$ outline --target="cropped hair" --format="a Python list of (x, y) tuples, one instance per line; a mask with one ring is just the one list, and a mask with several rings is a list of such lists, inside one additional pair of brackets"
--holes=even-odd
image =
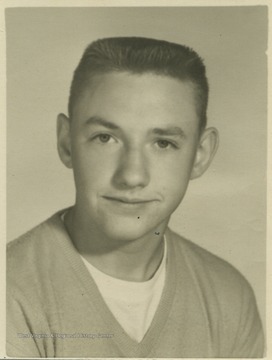
[(139, 37), (116, 37), (97, 40), (90, 44), (86, 49), (74, 73), (73, 79), (71, 84), (68, 108), (69, 116), (72, 117), (73, 112), (73, 108), (85, 87), (91, 83), (92, 76), (114, 72), (126, 72), (134, 74), (139, 74), (150, 73), (158, 75), (166, 76), (193, 84), (195, 91), (196, 108), (199, 118), (201, 131), (205, 128), (207, 120), (207, 109), (209, 88), (204, 63), (197, 53), (189, 47), (182, 45), (161, 40)]

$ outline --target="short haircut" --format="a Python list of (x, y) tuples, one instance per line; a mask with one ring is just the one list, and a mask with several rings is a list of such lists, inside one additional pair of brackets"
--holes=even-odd
[(128, 72), (134, 74), (140, 74), (149, 73), (166, 76), (188, 82), (193, 84), (195, 89), (196, 110), (200, 120), (200, 129), (202, 130), (206, 127), (207, 117), (208, 94), (209, 90), (205, 67), (202, 60), (196, 52), (190, 48), (186, 46), (161, 40), (152, 39), (140, 37), (116, 37), (97, 40), (89, 45), (84, 52), (79, 64), (75, 70), (70, 90), (70, 94), (68, 107), (69, 117), (72, 118), (73, 108), (85, 87), (89, 85), (91, 78), (95, 75), (116, 72)]

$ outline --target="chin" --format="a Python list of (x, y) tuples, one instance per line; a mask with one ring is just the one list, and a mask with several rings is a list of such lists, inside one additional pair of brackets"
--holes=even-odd
[(122, 241), (127, 242), (136, 240), (144, 236), (148, 233), (152, 231), (156, 226), (152, 227), (151, 224), (147, 224), (140, 219), (136, 219), (132, 221), (126, 221), (124, 218), (123, 221), (109, 221), (103, 225), (103, 231), (107, 238), (117, 241)]

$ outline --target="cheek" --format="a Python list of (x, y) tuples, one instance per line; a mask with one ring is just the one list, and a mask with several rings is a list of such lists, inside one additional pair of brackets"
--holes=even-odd
[(81, 183), (81, 185), (95, 182), (99, 182), (105, 173), (105, 169), (107, 169), (105, 162), (101, 161), (98, 157), (93, 155), (90, 151), (84, 151), (84, 149), (78, 149), (74, 152), (73, 161), (73, 167), (75, 179), (77, 184)]
[(190, 177), (193, 165), (193, 160), (194, 156), (184, 157), (180, 156), (174, 161), (168, 163), (160, 164), (157, 170), (157, 175), (155, 180), (163, 193), (164, 197), (167, 202), (171, 203), (175, 206), (179, 204), (185, 194), (188, 185), (190, 180)]
[(109, 154), (102, 153), (98, 151), (95, 151), (84, 145), (77, 145), (74, 152), (73, 157), (73, 164), (74, 176), (77, 190), (81, 192), (96, 192), (110, 186), (109, 185), (113, 175), (116, 170), (116, 168), (118, 161), (116, 154), (111, 153)]
[(157, 161), (156, 167), (156, 171), (158, 180), (164, 182), (167, 189), (170, 185), (175, 188), (177, 187), (181, 187), (189, 181), (194, 161), (193, 162), (194, 157), (193, 153), (188, 156), (184, 156), (182, 154), (166, 161)]
[(168, 201), (172, 203), (179, 203), (182, 199), (186, 191), (189, 181), (189, 177), (184, 174), (180, 173), (175, 173), (177, 174), (172, 174), (173, 176), (168, 178), (166, 182), (164, 184), (164, 193), (166, 201)]

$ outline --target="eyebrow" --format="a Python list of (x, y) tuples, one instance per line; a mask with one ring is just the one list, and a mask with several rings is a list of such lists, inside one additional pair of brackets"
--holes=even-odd
[[(174, 136), (185, 137), (185, 133), (183, 131), (180, 127), (170, 126), (171, 127), (161, 128), (157, 128), (151, 129), (151, 133), (162, 136)], [(85, 123), (86, 126), (93, 125), (99, 125), (114, 130), (120, 130), (120, 127), (113, 123), (105, 119), (95, 115), (87, 119)]]
[(168, 127), (164, 129), (160, 128), (156, 128), (152, 129), (152, 133), (163, 136), (176, 136), (185, 137), (185, 134), (183, 130), (179, 127), (174, 127)]
[(113, 123), (98, 116), (92, 116), (86, 120), (85, 125), (101, 125), (107, 128), (115, 130), (117, 129), (121, 129), (117, 125)]

